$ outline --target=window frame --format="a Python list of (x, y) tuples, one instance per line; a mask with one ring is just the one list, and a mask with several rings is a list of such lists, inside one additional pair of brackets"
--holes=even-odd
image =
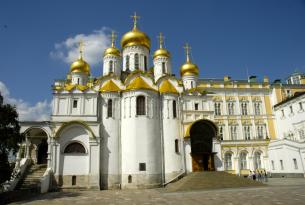
[[(139, 116), (145, 116), (146, 114), (146, 97), (144, 95), (140, 95), (136, 97), (136, 115)], [(140, 100), (144, 99), (143, 100), (143, 101)]]

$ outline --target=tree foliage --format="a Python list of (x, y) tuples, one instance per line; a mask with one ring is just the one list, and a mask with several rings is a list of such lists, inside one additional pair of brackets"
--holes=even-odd
[(16, 153), (18, 150), (18, 144), (21, 143), (24, 138), (22, 134), (20, 134), (20, 127), (18, 119), (18, 114), (15, 107), (10, 105), (11, 104), (5, 104), (4, 105), (2, 96), (0, 92), (0, 183), (8, 179), (10, 175), (9, 169), (10, 171), (8, 160), (9, 151), (10, 152)]

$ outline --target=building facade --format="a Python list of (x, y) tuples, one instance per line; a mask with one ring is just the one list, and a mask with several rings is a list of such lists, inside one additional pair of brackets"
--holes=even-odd
[(95, 187), (103, 189), (130, 188), (146, 188), (160, 186), (170, 182), (185, 173), (196, 171), (225, 171), (240, 175), (248, 175), (250, 170), (264, 169), (271, 172), (268, 148), (270, 141), (277, 139), (276, 118), (272, 107), (287, 97), (287, 92), (294, 93), (305, 89), (302, 78), (295, 84), (270, 83), (266, 76), (261, 83), (253, 76), (246, 80), (234, 80), (227, 76), (222, 79), (199, 79), (200, 68), (190, 60), (189, 45), (185, 45), (186, 59), (180, 70), (180, 79), (172, 74), (171, 59), (170, 52), (163, 47), (163, 38), (160, 33), (160, 48), (153, 52), (152, 67), (150, 67), (150, 38), (136, 26), (137, 15), (135, 16), (132, 30), (123, 35), (121, 41), (121, 50), (115, 47), (115, 36), (112, 34), (112, 46), (105, 50), (103, 57), (103, 69), (101, 77), (91, 77), (89, 64), (83, 59), (81, 48), (79, 59), (72, 63), (66, 79), (54, 81), (53, 90), (53, 109), (50, 122), (22, 122), (22, 131), (26, 136), (24, 157), (32, 159), (33, 163), (47, 163), (54, 175), (54, 185), (62, 187)]

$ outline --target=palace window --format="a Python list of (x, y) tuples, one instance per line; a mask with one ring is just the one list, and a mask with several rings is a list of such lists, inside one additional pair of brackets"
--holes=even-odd
[(143, 96), (138, 96), (136, 99), (136, 114), (139, 115), (145, 115), (145, 97)]
[(147, 70), (147, 56), (144, 56), (144, 68), (146, 72)]
[(285, 117), (285, 113), (283, 109), (281, 110), (282, 114), (282, 117)]
[(254, 157), (254, 169), (260, 169), (261, 167), (261, 153), (259, 152), (255, 152)]
[(254, 114), (256, 115), (260, 115), (261, 113), (261, 103), (259, 102), (255, 102), (254, 105)]
[(248, 115), (248, 103), (246, 102), (242, 102), (241, 105), (241, 109), (242, 113), (240, 114), (244, 115)]
[(178, 153), (179, 153), (179, 140), (177, 139), (175, 139), (175, 152)]
[(223, 128), (224, 130), (223, 126), (219, 126), (219, 136), (221, 140), (225, 139), (223, 137)]
[(166, 72), (165, 66), (165, 62), (162, 62), (162, 73), (165, 74)]
[(177, 109), (176, 102), (177, 101), (173, 100), (173, 118), (176, 118), (177, 116)]
[(221, 115), (221, 103), (220, 102), (216, 102), (214, 103), (215, 115), (219, 116), (217, 115)]
[(73, 108), (77, 108), (78, 100), (73, 100)]
[(77, 142), (73, 142), (71, 143), (65, 147), (64, 152), (65, 153), (86, 153), (85, 149), (83, 145)]
[(251, 136), (251, 127), (247, 125), (245, 126), (243, 126), (243, 132), (245, 141), (246, 140), (250, 140)]
[(136, 53), (134, 57), (134, 63), (135, 69), (139, 69), (139, 54)]
[(302, 102), (299, 102), (299, 109), (300, 111), (304, 109), (303, 108)]
[(235, 125), (234, 125), (230, 126), (230, 128), (231, 140), (237, 140), (237, 126)]
[(112, 99), (108, 99), (107, 108), (107, 115), (108, 119), (110, 117), (112, 117)]
[(292, 104), (290, 107), (289, 105), (290, 111), (291, 115), (293, 113), (293, 109)]
[(109, 72), (113, 72), (113, 61), (111, 61), (113, 60), (109, 61)]
[(228, 115), (234, 115), (234, 103), (233, 102), (229, 102), (228, 105)]
[(200, 104), (196, 103), (193, 105), (195, 106), (195, 110), (198, 110), (199, 106), (199, 105)]
[(127, 55), (125, 58), (125, 63), (126, 71), (129, 71), (130, 69), (130, 57)]
[(226, 153), (225, 156), (225, 170), (232, 170), (232, 153)]
[(242, 170), (247, 169), (247, 153), (246, 152), (242, 152), (240, 155), (240, 169)]
[(264, 137), (264, 129), (265, 131), (264, 127), (266, 126), (262, 125), (257, 125), (257, 135), (258, 139), (263, 139)]

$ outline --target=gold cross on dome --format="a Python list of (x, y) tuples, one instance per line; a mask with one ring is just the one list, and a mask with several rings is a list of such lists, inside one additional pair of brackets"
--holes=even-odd
[(189, 62), (190, 62), (190, 56), (189, 58), (191, 48), (187, 42), (183, 48), (185, 49), (186, 57), (186, 61)]
[(115, 40), (117, 37), (117, 36), (114, 31), (112, 31), (111, 38), (112, 47), (116, 46), (115, 45)]
[(158, 37), (159, 41), (159, 44), (160, 48), (164, 48), (163, 47), (164, 38), (161, 32), (160, 33)]
[(133, 18), (134, 24), (134, 29), (136, 29), (137, 21), (137, 19), (140, 19), (140, 16), (137, 16), (136, 13), (135, 11), (133, 16), (130, 17)]
[(80, 59), (84, 58), (83, 57), (83, 40), (81, 39), (79, 43), (79, 47)]

